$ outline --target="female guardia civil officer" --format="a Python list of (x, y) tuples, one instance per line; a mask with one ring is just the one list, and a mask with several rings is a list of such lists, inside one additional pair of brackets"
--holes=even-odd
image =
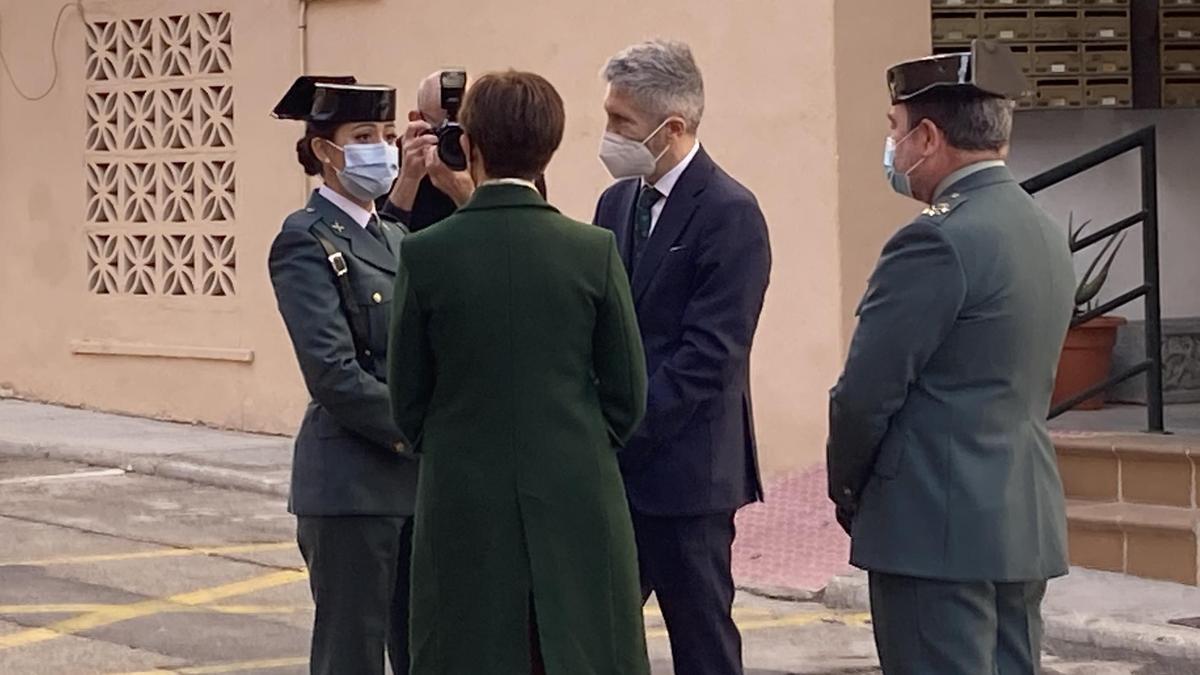
[(278, 303), (311, 398), (296, 438), (289, 505), (298, 522), (298, 543), (308, 569), (316, 610), (312, 644), (311, 673), (331, 675), (383, 675), (385, 648), (395, 674), (408, 674), (408, 583), (417, 463), (406, 451), (390, 411), (386, 359), (390, 308), (403, 228), (378, 217), (373, 201), (388, 191), (398, 171), (394, 88), (356, 84), (353, 77), (300, 77), (273, 111), (276, 118), (305, 121), (306, 129), (295, 150), (306, 174), (323, 178), (323, 185), (312, 194), (306, 207), (289, 214), (271, 248), (268, 267)]

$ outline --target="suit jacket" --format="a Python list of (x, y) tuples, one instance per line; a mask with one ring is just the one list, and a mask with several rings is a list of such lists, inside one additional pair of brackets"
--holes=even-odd
[(634, 430), (645, 409), (645, 369), (629, 290), (611, 234), (564, 217), (528, 187), (501, 184), (481, 187), (455, 215), (405, 239), (396, 292), (390, 360), (392, 401), (397, 424), (420, 453), (422, 465), (413, 553), (411, 636), (414, 672), (509, 673), (528, 663), (528, 641), (512, 639), (511, 627), (528, 624), (530, 588), (537, 589), (537, 620), (554, 628), (540, 644), (546, 661), (570, 673), (648, 673), (634, 537), (615, 451)]
[[(288, 510), (302, 516), (363, 515), (411, 516), (415, 499), (416, 461), (396, 451), (402, 436), (392, 419), (386, 382), (386, 348), (395, 273), (403, 230), (396, 224), (383, 223), (390, 250), (329, 201), (314, 192), (306, 208), (288, 215), (270, 250), (269, 269), (280, 312), (288, 330), (311, 400), (296, 437)], [(360, 364), (333, 271), (317, 235), (331, 242), (344, 257), (356, 302), (367, 318), (366, 363)]]
[(827, 452), (831, 498), (853, 519), (852, 564), (879, 572), (945, 580), (1031, 581), (1063, 574), (1067, 571), (1064, 497), (1046, 421), (1057, 363), (1073, 309), (1074, 274), (1065, 234), (1018, 185), (1006, 167), (993, 167), (968, 176), (949, 188), (945, 197), (887, 242), (863, 300), (844, 372), (832, 391)]
[[(650, 375), (647, 414), (644, 423), (622, 453), (622, 467), (632, 508), (648, 515), (675, 516), (698, 515), (730, 511), (762, 498), (750, 392), (750, 352), (769, 278), (771, 258), (767, 226), (754, 195), (726, 173), (701, 149), (674, 186), (632, 277), (632, 287)], [(623, 260), (629, 265), (634, 210), (641, 179), (628, 179), (611, 186), (599, 199), (594, 223), (615, 232)]]

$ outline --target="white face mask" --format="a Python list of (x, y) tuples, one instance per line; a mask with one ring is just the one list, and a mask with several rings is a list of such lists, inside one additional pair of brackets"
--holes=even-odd
[(383, 142), (368, 144), (349, 144), (342, 148), (331, 142), (330, 144), (342, 151), (345, 159), (344, 168), (338, 171), (338, 177), (343, 187), (354, 197), (363, 201), (372, 201), (390, 191), (399, 171), (399, 150), (395, 145)]
[(604, 132), (599, 151), (599, 157), (613, 178), (618, 179), (649, 176), (654, 173), (658, 162), (667, 151), (669, 146), (656, 156), (650, 151), (646, 144), (665, 127), (670, 118), (661, 123), (650, 135), (640, 142), (611, 132)]
[(916, 127), (899, 141), (895, 141), (891, 136), (886, 137), (883, 163), (885, 175), (894, 191), (903, 196), (914, 198), (910, 177), (912, 172), (922, 164), (926, 158), (924, 157), (907, 170), (902, 172), (895, 167), (895, 157), (898, 146), (908, 140), (915, 133)]

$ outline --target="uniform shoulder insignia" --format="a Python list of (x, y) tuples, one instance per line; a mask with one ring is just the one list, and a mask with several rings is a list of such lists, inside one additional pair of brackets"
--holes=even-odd
[(959, 193), (952, 193), (937, 201), (922, 211), (923, 216), (940, 220), (951, 213), (957, 208), (967, 201), (967, 197)]
[(294, 212), (287, 217), (284, 223), (284, 228), (291, 228), (308, 229), (315, 223), (321, 220), (320, 215), (311, 209), (303, 209)]

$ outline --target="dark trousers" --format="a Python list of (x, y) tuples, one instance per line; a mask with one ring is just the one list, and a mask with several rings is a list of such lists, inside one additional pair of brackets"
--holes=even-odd
[(1035, 675), (1039, 672), (1042, 632), (1040, 607), (1046, 588), (1045, 581), (1010, 583), (976, 582), (949, 582), (875, 573), (870, 573), (870, 597), (876, 643), (884, 675)]
[(735, 590), (731, 570), (731, 549), (735, 536), (734, 513), (687, 517), (657, 517), (640, 514), (635, 511), (633, 517), (641, 575), (643, 602), (653, 592), (657, 598), (669, 636), (675, 673), (679, 675), (743, 675), (741, 636), (731, 616)]
[(298, 543), (310, 575), (310, 584), (316, 609), (311, 649), (310, 672), (314, 675), (385, 675), (385, 650), (396, 675), (409, 674), (408, 634), (410, 561), (412, 540), (411, 518), (366, 516), (344, 517), (298, 517)]

